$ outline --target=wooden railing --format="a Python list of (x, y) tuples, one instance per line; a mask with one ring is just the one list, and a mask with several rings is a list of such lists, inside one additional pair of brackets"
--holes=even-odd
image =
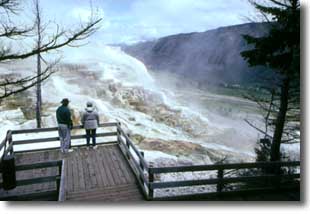
[[(157, 200), (191, 200), (200, 199), (205, 197), (226, 196), (224, 195), (237, 196), (241, 194), (255, 194), (260, 192), (273, 191), (278, 191), (292, 189), (299, 191), (299, 184), (300, 174), (299, 170), (295, 170), (295, 172), (284, 172), (283, 168), (289, 169), (289, 167), (297, 169), (300, 165), (300, 161), (293, 161), (291, 162), (263, 162), (247, 163), (225, 164), (203, 165), (190, 166), (168, 167), (149, 168), (149, 184), (150, 194), (152, 194), (155, 189), (198, 186), (205, 185), (216, 185), (216, 189), (212, 192), (181, 195), (154, 198), (154, 194), (148, 197)], [(154, 181), (154, 175), (158, 174), (171, 173), (198, 172), (207, 171), (216, 171), (218, 177), (214, 178), (190, 180), (174, 181)], [(237, 170), (242, 170), (263, 169), (252, 173), (254, 175), (242, 175), (242, 173), (237, 173)], [(225, 190), (225, 185), (229, 184), (239, 184), (237, 188)], [(230, 170), (233, 170), (237, 176), (231, 177), (224, 177)], [(243, 190), (241, 186), (245, 187)]]
[[(281, 169), (289, 167), (292, 168), (296, 168), (300, 167), (300, 161), (284, 162), (266, 162), (244, 163), (224, 164), (202, 165), (187, 166), (167, 167), (150, 167), (144, 157), (144, 153), (138, 150), (130, 138), (121, 127), (121, 123), (117, 123), (117, 131), (118, 141), (123, 152), (123, 153), (134, 170), (136, 177), (144, 195), (147, 200), (183, 200), (181, 199), (191, 200), (200, 199), (204, 197), (210, 197), (226, 195), (237, 195), (240, 193), (245, 194), (269, 191), (275, 191), (290, 189), (299, 188), (300, 172), (285, 174)], [(179, 195), (171, 197), (155, 197), (154, 192), (157, 189), (187, 187), (200, 186), (203, 185), (216, 185), (215, 191), (206, 193)], [(203, 171), (217, 171), (217, 178), (212, 178), (192, 180), (172, 181), (155, 181), (156, 175), (170, 173), (205, 172)], [(238, 190), (226, 190), (225, 186), (236, 183), (245, 185), (250, 183), (259, 182), (259, 185), (255, 184), (255, 188), (249, 188), (246, 190), (236, 189)], [(225, 177), (229, 172), (233, 171), (237, 173), (242, 170), (261, 169), (261, 172), (254, 172), (252, 176), (241, 176), (242, 172), (238, 177)], [(298, 181), (296, 185), (286, 186), (286, 184), (282, 185), (280, 184), (286, 180), (291, 181), (295, 179)], [(265, 170), (263, 169), (277, 169), (275, 174), (262, 174)]]
[[(48, 176), (40, 177), (33, 177), (28, 179), (18, 180), (16, 182), (16, 187), (21, 186), (37, 184), (45, 183), (50, 182), (56, 182), (56, 188), (55, 190), (41, 191), (37, 193), (34, 192), (21, 195), (12, 195), (1, 197), (0, 195), (0, 200), (2, 201), (6, 201), (15, 200), (13, 201), (22, 200), (33, 200), (38, 199), (47, 198), (50, 200), (62, 200), (63, 198), (63, 192), (64, 185), (63, 187), (64, 177), (63, 179), (64, 172), (63, 174), (64, 168), (64, 161), (61, 160), (57, 161), (53, 161), (37, 163), (24, 165), (17, 165), (15, 168), (16, 171), (22, 171), (31, 170), (44, 169), (56, 167), (58, 168), (57, 174)], [(0, 189), (3, 188), (3, 183), (0, 183)]]
[[(140, 152), (121, 127), (119, 122), (108, 123), (100, 124), (99, 127), (116, 127), (116, 132), (97, 133), (95, 137), (109, 137), (113, 136), (117, 137), (117, 141), (104, 142), (109, 144), (113, 143), (118, 144), (120, 148), (134, 172), (143, 193), (146, 199), (150, 198), (149, 197), (149, 193), (148, 172), (149, 168), (147, 163), (143, 156), (143, 152)], [(58, 136), (46, 138), (38, 138), (23, 140), (16, 140), (12, 139), (12, 135), (25, 134), (58, 131), (58, 127), (53, 127), (51, 128), (29, 129), (9, 131), (5, 141), (9, 142), (6, 150), (13, 151), (14, 145), (24, 145), (38, 143), (50, 142), (59, 140)], [(58, 149), (59, 147), (58, 145), (57, 147), (53, 147), (37, 149), (36, 150), (32, 149), (26, 151), (38, 151), (54, 149)], [(71, 138), (73, 140), (86, 138), (86, 135), (72, 135)], [(60, 193), (59, 198), (60, 202), (64, 198), (62, 188), (60, 188)], [(82, 129), (82, 126), (74, 126), (72, 130)], [(70, 145), (73, 147), (84, 146), (82, 145), (76, 145), (73, 143)], [(16, 151), (19, 152), (27, 152), (23, 150), (24, 151)], [(96, 143), (101, 145), (101, 142)]]
[[(44, 143), (56, 141), (59, 141), (58, 132), (54, 137), (42, 138), (36, 138), (24, 140), (14, 140), (14, 136), (16, 135), (25, 134), (29, 134), (47, 132), (53, 132), (58, 131), (58, 127), (54, 127), (50, 128), (28, 129), (19, 130), (15, 130), (9, 131), (10, 135), (6, 137), (6, 138), (10, 137), (9, 138), (11, 141), (9, 149), (13, 149), (13, 145), (15, 146), (39, 143)], [(80, 135), (71, 135), (71, 146), (73, 147), (77, 147), (85, 145), (76, 144), (74, 142), (74, 140), (81, 139), (85, 139), (87, 135), (84, 134)], [(96, 133), (96, 137), (110, 137), (117, 136), (117, 132), (104, 132), (100, 133)], [(44, 146), (44, 148), (36, 149), (31, 149), (28, 151), (35, 151), (52, 149), (56, 149), (60, 148), (60, 145), (56, 147), (50, 147)], [(99, 127), (116, 127), (116, 122), (112, 123), (104, 123), (99, 125)], [(83, 129), (83, 127), (81, 126), (75, 126), (71, 129), (74, 130)], [(117, 141), (111, 141), (109, 142), (103, 142), (105, 143), (117, 143)], [(18, 152), (24, 152), (27, 150), (18, 150), (20, 151), (15, 151)], [(102, 142), (98, 142), (98, 144), (101, 144)]]
[[(56, 149), (60, 148), (60, 145), (56, 147), (50, 147), (47, 145), (41, 148), (37, 149), (31, 149), (15, 151), (13, 147), (20, 145), (27, 145), (37, 143), (42, 143), (56, 141), (60, 141), (58, 136), (46, 138), (36, 138), (24, 140), (14, 140), (14, 135), (28, 134), (32, 134), (46, 132), (53, 132), (58, 131), (58, 127), (53, 127), (51, 128), (30, 129), (16, 130), (9, 130), (0, 145), (0, 175), (2, 172), (2, 161), (6, 156), (11, 155), (15, 153), (39, 151), (45, 150)], [(17, 181), (17, 186), (28, 185), (40, 183), (45, 182), (57, 182), (57, 200), (62, 201), (64, 200), (64, 178), (65, 174), (63, 173), (64, 159), (59, 161), (53, 161), (49, 162), (26, 165), (16, 166), (16, 171), (35, 169), (46, 168), (58, 166), (59, 167), (59, 171), (57, 175), (46, 177), (32, 178), (27, 180), (23, 180)], [(4, 198), (0, 198), (0, 200), (27, 200), (34, 199), (40, 197), (45, 197), (49, 196), (53, 194), (55, 195), (55, 191), (48, 192), (29, 194), (22, 196), (12, 196)], [(96, 136), (99, 137), (104, 137), (117, 136), (117, 132), (105, 132), (103, 133), (97, 133)], [(100, 127), (116, 127), (116, 123), (106, 123), (98, 125)], [(86, 138), (86, 135), (72, 135), (71, 138), (73, 140)], [(71, 129), (75, 130), (84, 128), (81, 126), (75, 126)], [(84, 146), (78, 144), (74, 143), (70, 145), (73, 147)], [(117, 143), (117, 141), (103, 142), (105, 143)], [(2, 188), (2, 183), (0, 183), (0, 188)], [(102, 142), (98, 142), (100, 145)]]
[[(172, 200), (187, 199), (191, 200), (206, 197), (213, 197), (215, 196), (245, 194), (250, 192), (257, 193), (255, 192), (271, 191), (292, 188), (299, 189), (300, 171), (300, 161), (284, 162), (265, 162), (245, 163), (225, 164), (203, 165), (168, 167), (150, 167), (144, 157), (144, 153), (137, 148), (122, 128), (119, 122), (108, 123), (100, 124), (100, 127), (116, 127), (116, 132), (97, 133), (96, 137), (108, 137), (113, 136), (117, 137), (117, 141), (105, 142), (118, 144), (124, 156), (133, 170), (143, 194), (147, 200)], [(9, 154), (14, 151), (14, 145), (29, 144), (56, 141), (60, 138), (55, 137), (14, 141), (12, 135), (44, 132), (57, 131), (57, 127), (52, 128), (20, 130), (9, 131), (0, 145), (0, 151), (3, 150), (3, 154)], [(153, 192), (157, 190), (167, 188), (192, 187), (203, 185), (216, 185), (216, 189), (212, 192), (190, 194), (190, 192), (186, 195), (179, 195), (172, 197), (157, 197)], [(208, 171), (216, 171), (218, 177), (193, 180), (163, 181), (156, 180), (157, 175), (168, 173), (206, 172)], [(237, 171), (243, 170), (264, 169), (278, 169), (271, 173), (254, 173), (250, 176), (241, 176), (242, 173), (236, 174), (239, 176), (231, 177), (226, 174), (232, 170)], [(259, 182), (261, 186), (256, 186), (256, 188), (238, 189), (231, 190), (226, 188), (229, 184), (241, 184), (246, 185), (255, 182)], [(60, 184), (59, 193), (59, 201), (63, 200), (63, 184)], [(296, 185), (288, 186), (284, 184), (285, 180), (296, 181)], [(71, 139), (82, 139), (86, 137), (85, 135), (73, 135)], [(283, 169), (294, 168), (295, 172), (291, 173), (283, 173)], [(82, 126), (76, 126), (72, 129), (82, 129)], [(72, 144), (73, 147), (82, 145), (78, 145)], [(59, 147), (48, 148), (48, 149), (55, 149)], [(262, 172), (269, 170), (260, 170)]]
[(12, 132), (12, 131), (9, 130), (0, 145), (0, 170), (1, 168), (1, 163), (3, 158), (8, 155), (13, 154), (14, 150), (13, 149)]
[(138, 150), (137, 148), (122, 128), (120, 123), (117, 123), (117, 137), (119, 144), (120, 148), (127, 160), (134, 172), (140, 187), (144, 196), (147, 200), (150, 200), (149, 196), (150, 196), (149, 188), (148, 173), (149, 167), (147, 162), (144, 158), (144, 153)]

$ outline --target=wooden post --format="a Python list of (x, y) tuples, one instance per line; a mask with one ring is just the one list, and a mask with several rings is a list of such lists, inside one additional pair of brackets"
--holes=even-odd
[(57, 192), (59, 195), (60, 187), (60, 180), (61, 180), (60, 176), (57, 176), (56, 181), (56, 186)]
[(14, 145), (13, 144), (10, 150), (10, 152), (11, 156), (14, 152), (14, 147), (13, 149)]
[[(142, 163), (141, 159), (139, 159), (140, 167), (142, 169), (142, 173), (143, 173), (141, 176), (140, 174), (140, 179), (144, 186), (144, 178), (143, 180), (144, 173), (144, 167)], [(140, 152), (140, 153), (142, 156), (143, 158), (144, 156), (144, 152)]]
[[(7, 134), (8, 136), (8, 140), (7, 138), (8, 142), (8, 146), (9, 146), (13, 143), (12, 134), (10, 130)], [(14, 145), (12, 145), (9, 152), (11, 153), (9, 154), (13, 154), (14, 150), (14, 148), (13, 150)]]
[[(144, 165), (142, 163), (141, 159), (139, 159), (141, 169), (142, 169), (143, 172), (144, 170)], [(144, 159), (144, 152), (140, 152), (140, 153)]]
[(63, 168), (62, 163), (62, 161), (58, 166), (58, 173), (61, 178), (62, 171), (62, 166)]
[(62, 164), (61, 164), (59, 165), (58, 166), (58, 175), (56, 179), (56, 184), (57, 192), (59, 195), (60, 187), (61, 176), (62, 170)]
[(148, 199), (151, 200), (153, 200), (154, 196), (154, 191), (151, 187), (151, 183), (155, 182), (154, 181), (154, 175), (150, 170), (148, 171), (149, 175), (149, 183), (148, 187), (149, 191), (149, 195)]
[(17, 186), (16, 179), (15, 157), (11, 154), (12, 155), (5, 155), (2, 159), (1, 166), (2, 174), (2, 178), (3, 182), (2, 185), (4, 190), (9, 190), (13, 189)]
[(127, 157), (129, 161), (130, 158), (130, 154), (129, 156), (130, 150), (130, 145), (127, 138), (126, 139), (127, 153)]
[(120, 145), (121, 141), (121, 135), (122, 137), (121, 130), (121, 124), (122, 123), (118, 122), (116, 127), (117, 129), (117, 141)]
[(281, 187), (281, 180), (282, 182), (281, 175), (281, 166), (276, 166), (274, 169), (274, 173), (272, 173), (276, 176), (275, 179), (272, 180), (273, 184), (274, 187), (278, 189), (282, 188)]
[(223, 186), (222, 180), (224, 175), (224, 173), (223, 169), (219, 169), (217, 175), (217, 177), (219, 180), (217, 184), (217, 191), (218, 193), (222, 192)]
[(121, 123), (118, 123), (117, 130), (117, 140), (119, 145), (121, 141), (120, 139), (121, 137), (121, 133), (120, 129)]
[(58, 197), (58, 201), (64, 201), (65, 199), (65, 185), (64, 187), (65, 179), (65, 171), (64, 173), (65, 167), (65, 161), (67, 160), (63, 159), (61, 162), (61, 172), (59, 178), (60, 178), (59, 185)]

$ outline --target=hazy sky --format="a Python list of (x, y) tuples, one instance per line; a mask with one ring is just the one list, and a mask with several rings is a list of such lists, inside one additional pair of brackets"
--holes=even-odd
[[(247, 0), (92, 0), (93, 7), (98, 9), (98, 12), (104, 19), (101, 30), (94, 36), (105, 43), (115, 43), (132, 42), (151, 39), (173, 34), (191, 32), (204, 31), (222, 26), (238, 24), (247, 22), (246, 18), (255, 13)], [(90, 1), (86, 0), (41, 0), (42, 7), (47, 19), (54, 18), (59, 22), (69, 25), (87, 19), (90, 13)]]

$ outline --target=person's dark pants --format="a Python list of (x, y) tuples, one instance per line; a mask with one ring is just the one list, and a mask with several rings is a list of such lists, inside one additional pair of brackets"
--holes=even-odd
[(90, 146), (90, 138), (92, 138), (92, 142), (93, 146), (96, 146), (96, 129), (86, 129), (86, 136), (87, 146)]

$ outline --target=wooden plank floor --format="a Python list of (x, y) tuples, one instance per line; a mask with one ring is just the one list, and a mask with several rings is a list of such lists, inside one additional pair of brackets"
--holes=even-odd
[[(16, 155), (16, 165), (26, 164), (65, 159), (65, 200), (98, 201), (131, 201), (144, 200), (137, 184), (136, 178), (131, 170), (129, 165), (120, 150), (117, 144), (113, 144), (111, 145), (101, 145), (96, 149), (88, 149), (84, 147), (74, 148), (73, 152), (65, 155), (61, 154), (59, 150), (54, 150), (38, 152), (21, 153)], [(0, 190), (0, 197), (14, 195), (25, 194), (29, 193), (54, 190), (56, 187), (56, 183), (44, 183), (33, 185), (21, 186), (9, 191)], [(30, 170), (17, 172), (17, 178), (18, 180), (36, 177), (54, 175), (57, 173), (58, 168), (50, 168), (48, 169)]]

